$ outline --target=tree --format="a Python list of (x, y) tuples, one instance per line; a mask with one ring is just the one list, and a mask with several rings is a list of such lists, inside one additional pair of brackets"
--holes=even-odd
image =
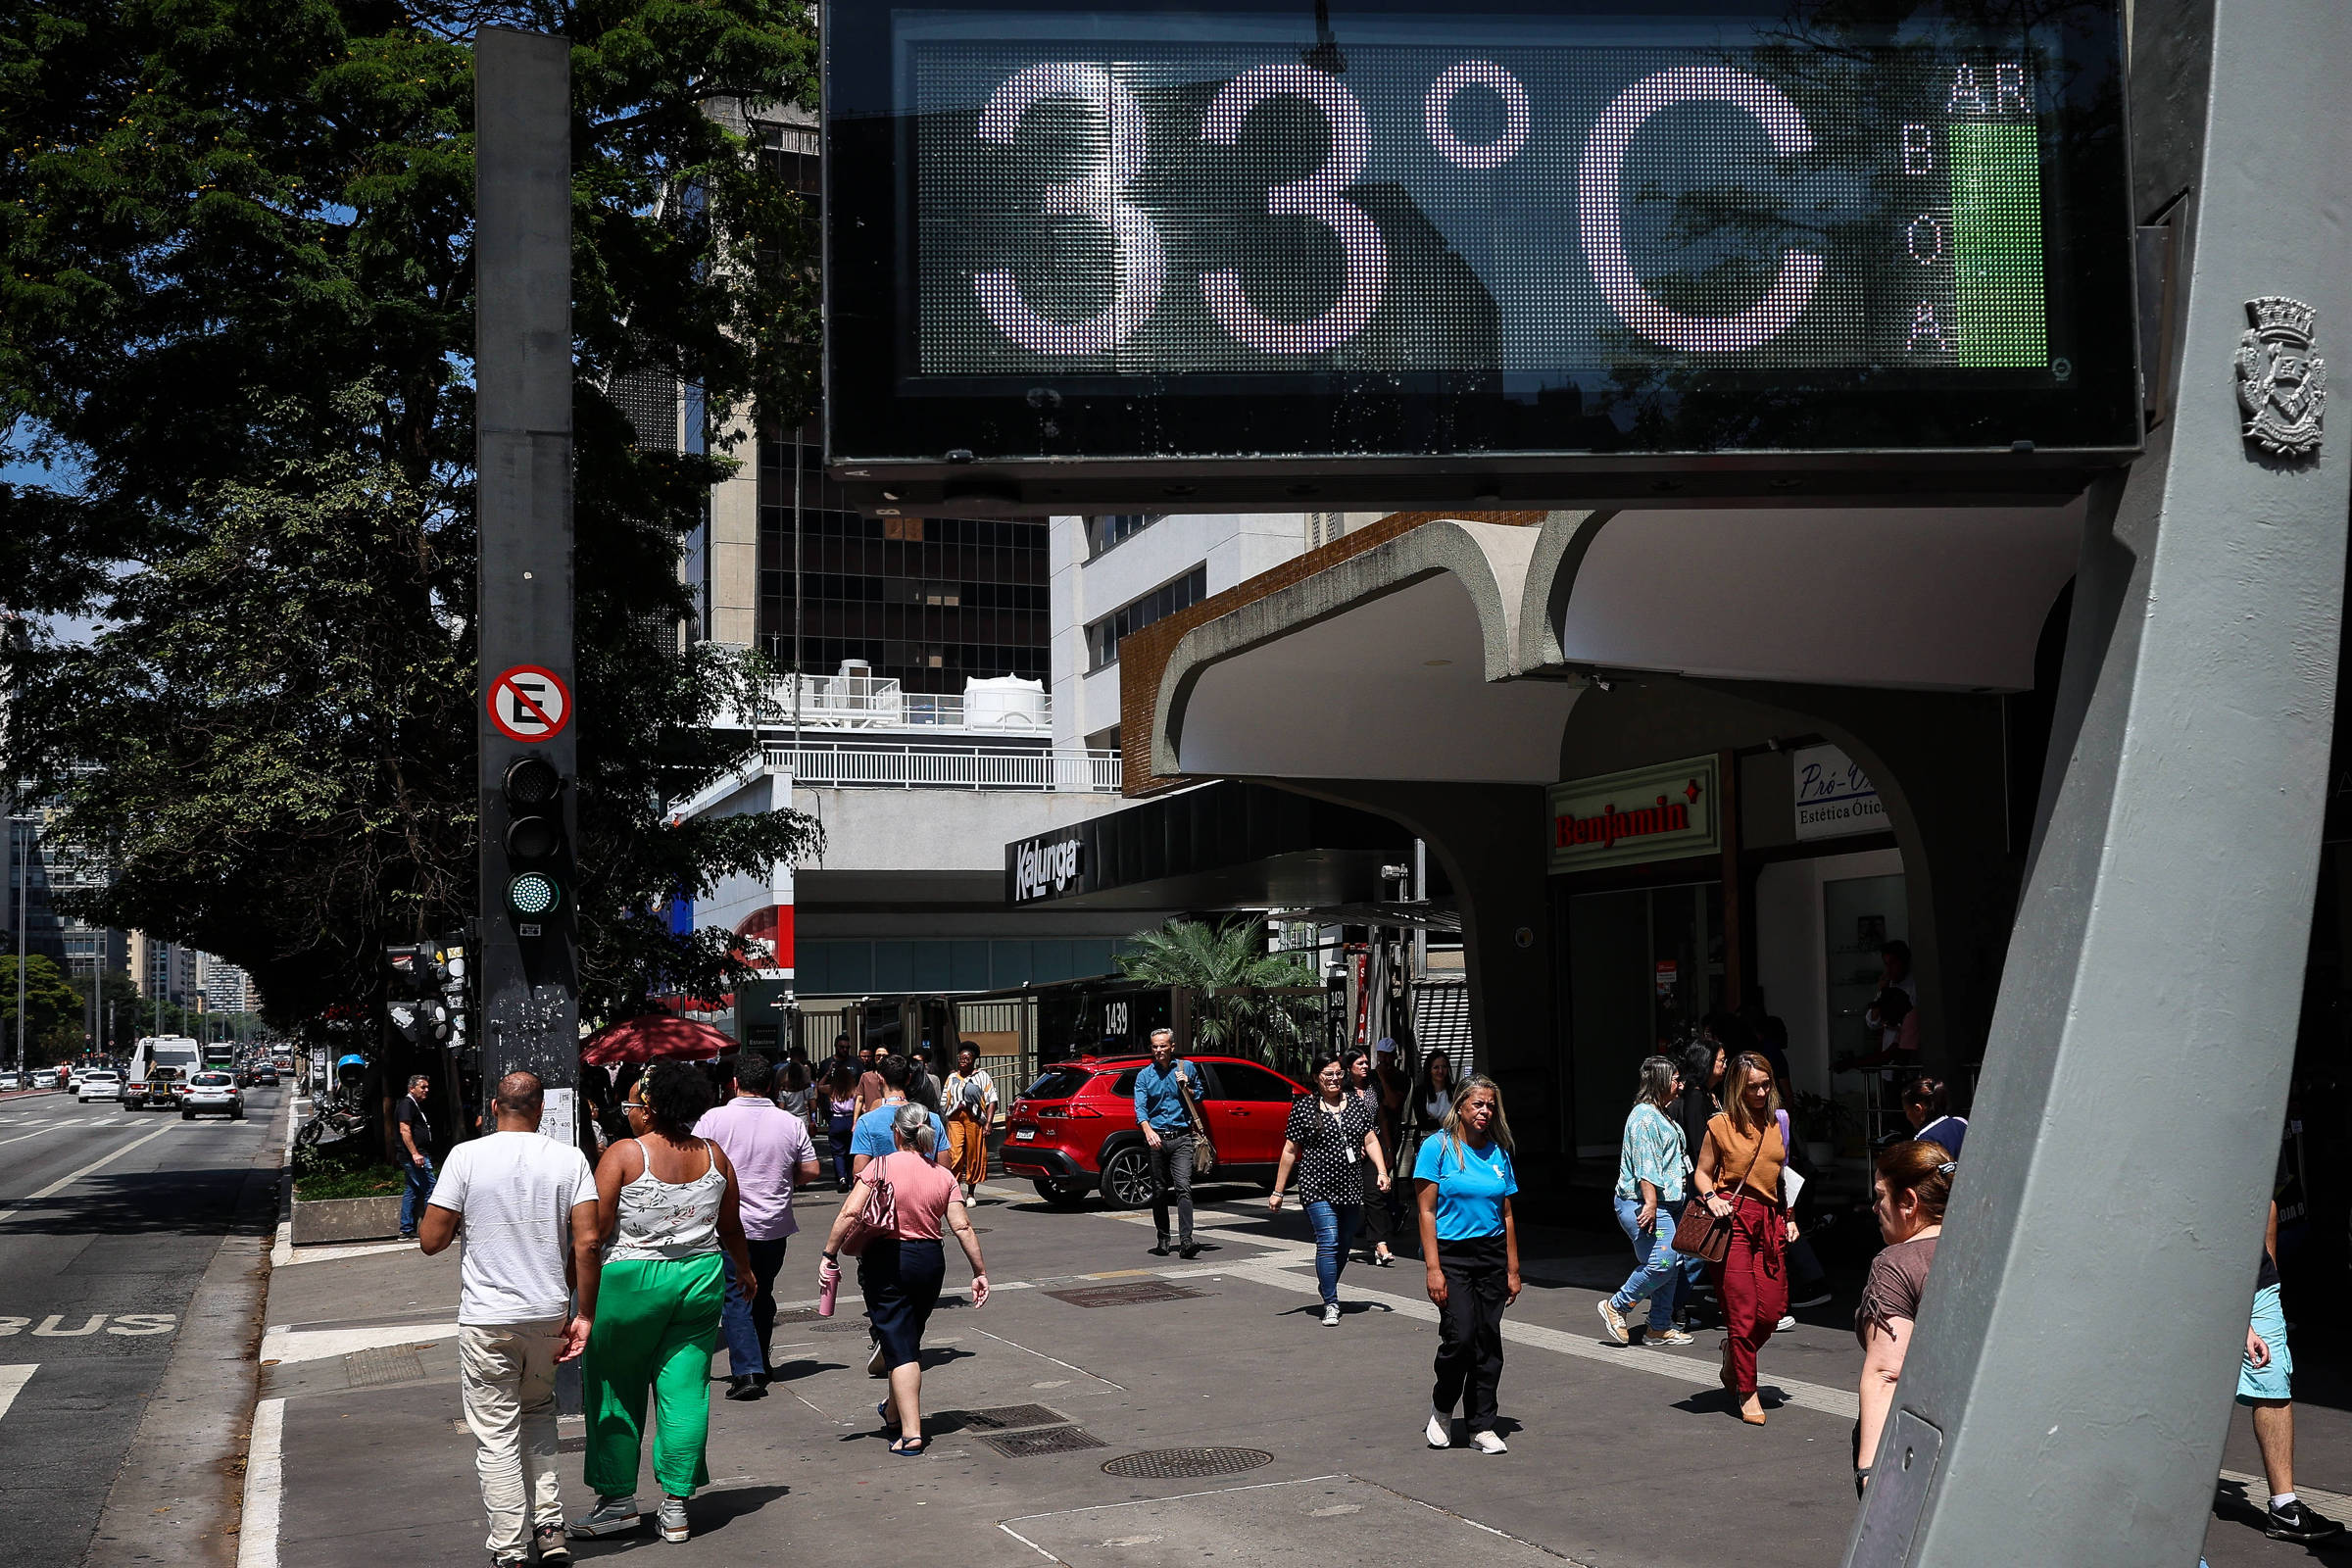
[[(1193, 1025), (1194, 1042), (1210, 1050), (1263, 1054), (1269, 1061), (1294, 1055), (1313, 1040), (1322, 1003), (1313, 968), (1295, 956), (1266, 951), (1262, 923), (1241, 919), (1214, 924), (1180, 917), (1160, 927), (1136, 933), (1117, 959), (1122, 973), (1132, 980), (1192, 991), (1196, 999)], [(1279, 994), (1301, 988), (1316, 990), (1312, 996)]]
[(37, 638), (8, 651), (21, 691), (0, 740), (63, 805), (62, 834), (100, 853), (117, 878), (75, 911), (204, 948), (247, 968), (277, 1023), (372, 1012), (382, 994), (380, 946), (445, 931), (474, 912), (471, 33), (491, 23), (540, 26), (572, 41), (579, 862), (584, 1016), (622, 1017), (667, 988), (716, 995), (745, 973), (719, 933), (672, 936), (657, 909), (808, 846), (814, 824), (788, 811), (668, 826), (662, 809), (735, 762), (707, 726), (734, 675), (725, 657), (679, 635), (693, 612), (676, 564), (728, 454), (642, 450), (611, 388), (639, 372), (697, 384), (715, 432), (749, 404), (777, 425), (803, 417), (813, 382), (815, 292), (805, 208), (709, 110), (716, 100), (792, 103), (812, 97), (813, 14), (790, 0), (638, 1), (530, 8), (384, 0), (58, 0), (0, 19), (0, 422), (17, 458), (55, 464), (46, 482), (0, 486), (0, 605), (90, 611), (104, 629), (85, 647)]
[[(28, 955), (24, 960), (26, 1066), (56, 1061), (79, 1053), (83, 1040), (79, 1009), (81, 1000), (54, 961), (42, 955)], [(12, 954), (0, 958), (0, 1056), (14, 1060), (17, 1047), (18, 958)]]
[[(98, 983), (98, 1033), (109, 1054), (126, 1054), (139, 1035), (155, 1033), (155, 1008), (127, 974), (108, 969)], [(92, 981), (87, 975), (73, 975), (67, 980), (76, 993), (78, 1016), (87, 1019)], [(113, 1009), (112, 1032), (108, 1032), (108, 1007)], [(171, 1004), (167, 1004), (167, 1033), (170, 1029)]]

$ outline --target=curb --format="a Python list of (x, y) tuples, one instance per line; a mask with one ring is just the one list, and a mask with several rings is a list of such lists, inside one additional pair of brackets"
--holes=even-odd
[[(173, 1563), (231, 1568), (239, 1561), (240, 1505), (259, 1385), (258, 1353), (270, 1272), (270, 1220), (284, 1178), (283, 1155), (264, 1146), (240, 1186), (234, 1218), (188, 1303), (184, 1327), (109, 1490), (83, 1568), (153, 1568)], [(169, 1505), (170, 1518), (160, 1517), (157, 1503)]]

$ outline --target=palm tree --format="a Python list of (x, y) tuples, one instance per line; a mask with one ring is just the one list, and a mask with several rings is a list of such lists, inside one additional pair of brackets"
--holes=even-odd
[(1199, 1047), (1272, 1059), (1294, 1056), (1313, 1043), (1322, 1004), (1320, 996), (1267, 994), (1285, 989), (1319, 987), (1312, 965), (1294, 956), (1267, 952), (1258, 922), (1240, 919), (1215, 924), (1180, 917), (1159, 928), (1137, 932), (1117, 958), (1124, 976), (1146, 984), (1187, 989), (1196, 997), (1193, 1037)]

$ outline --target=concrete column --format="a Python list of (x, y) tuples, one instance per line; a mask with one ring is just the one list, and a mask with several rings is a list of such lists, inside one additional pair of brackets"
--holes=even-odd
[(2280, 461), (2243, 441), (2231, 368), (2252, 298), (2286, 294), (2318, 307), (2319, 353), (2352, 337), (2352, 11), (2339, 0), (2138, 0), (2132, 57), (2135, 171), (2144, 214), (2185, 188), (2189, 227), (2176, 283), (2179, 372), (2145, 458), (2095, 495), (2077, 588), (2046, 813), (2009, 953), (1966, 1157), (1871, 1490), (1846, 1556), (1858, 1568), (2044, 1562), (2093, 1568), (2191, 1564), (2204, 1532), (2241, 1351), (2297, 1023), (2328, 757), (2342, 607), (2347, 495), (2341, 418), (2324, 458)]

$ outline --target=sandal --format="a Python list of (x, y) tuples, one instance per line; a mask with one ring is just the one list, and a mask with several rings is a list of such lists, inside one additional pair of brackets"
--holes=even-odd
[(893, 1455), (902, 1457), (919, 1456), (925, 1451), (928, 1440), (920, 1436), (911, 1438), (902, 1437), (891, 1444), (889, 1450)]

